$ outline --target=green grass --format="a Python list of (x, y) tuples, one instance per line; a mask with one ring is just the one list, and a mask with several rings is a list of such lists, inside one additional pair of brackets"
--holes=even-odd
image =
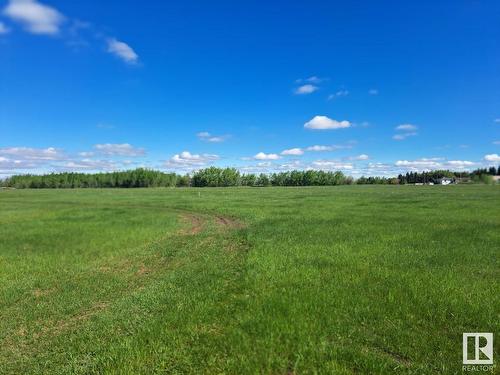
[[(500, 187), (490, 186), (344, 186), (328, 188), (289, 188), (0, 191), (0, 373), (110, 374), (167, 373), (289, 374), (462, 373), (462, 332), (499, 332)], [(204, 230), (193, 235), (184, 219), (190, 211), (205, 221)], [(215, 216), (237, 218), (244, 226), (221, 228)], [(495, 355), (499, 358), (498, 341), (495, 337)]]

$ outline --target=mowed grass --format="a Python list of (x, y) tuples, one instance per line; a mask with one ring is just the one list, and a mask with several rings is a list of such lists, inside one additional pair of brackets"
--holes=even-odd
[[(462, 373), (462, 332), (499, 332), (500, 187), (494, 186), (346, 186), (326, 188), (269, 188), (0, 191), (0, 373), (108, 374), (169, 373), (287, 374)], [(238, 225), (220, 226), (219, 217), (238, 219)], [(203, 223), (203, 231), (191, 230), (190, 216)], [(494, 346), (496, 358), (499, 354), (497, 337)]]

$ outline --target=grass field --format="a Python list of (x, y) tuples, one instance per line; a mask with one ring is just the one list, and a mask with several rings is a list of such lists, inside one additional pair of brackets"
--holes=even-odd
[[(271, 188), (0, 191), (0, 373), (104, 374), (172, 373), (285, 374), (462, 373), (462, 332), (499, 332), (500, 187), (489, 186), (344, 186), (328, 188)], [(499, 339), (493, 344), (498, 357)]]

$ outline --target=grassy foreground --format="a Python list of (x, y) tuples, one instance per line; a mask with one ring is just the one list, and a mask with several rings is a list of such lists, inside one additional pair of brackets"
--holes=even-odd
[[(0, 191), (0, 373), (109, 374), (168, 373), (289, 374), (462, 373), (462, 332), (499, 332), (500, 187), (491, 186), (346, 186), (327, 188), (271, 188)], [(498, 335), (494, 344), (496, 360), (499, 354)]]

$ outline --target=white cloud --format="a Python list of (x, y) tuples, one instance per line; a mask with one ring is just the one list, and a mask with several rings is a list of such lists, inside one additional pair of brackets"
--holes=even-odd
[(279, 155), (275, 154), (266, 154), (262, 152), (260, 152), (254, 156), (254, 159), (257, 160), (277, 160), (281, 158)]
[(420, 172), (434, 170), (451, 170), (455, 171), (464, 170), (470, 170), (478, 167), (482, 164), (465, 160), (447, 160), (443, 158), (422, 158), (415, 160), (399, 160), (393, 164), (382, 163), (378, 162), (374, 163), (368, 163), (368, 168), (359, 170), (357, 174), (361, 174), (369, 176), (394, 176), (400, 173), (413, 172)]
[(441, 167), (442, 165), (439, 158), (424, 158), (420, 159), (411, 161), (405, 160), (399, 160), (394, 164), (399, 167), (400, 167), (420, 169), (433, 169)]
[(10, 32), (10, 29), (8, 28), (7, 27), (3, 22), (0, 22), (0, 34), (6, 34)]
[(344, 128), (348, 128), (352, 125), (350, 122), (345, 120), (343, 121), (338, 121), (331, 119), (326, 116), (315, 116), (314, 118), (304, 124), (305, 129), (318, 130), (327, 130)]
[(198, 134), (197, 132), (197, 137), (201, 140), (206, 142), (215, 143), (219, 143), (223, 142), (229, 138), (229, 136), (227, 135), (219, 136), (215, 136), (211, 134), (208, 132), (199, 132)]
[(331, 146), (318, 145), (314, 145), (314, 146), (307, 147), (307, 151), (321, 152), (326, 151), (333, 151), (333, 147)]
[(137, 64), (139, 57), (135, 51), (127, 44), (114, 38), (110, 38), (107, 42), (108, 42), (108, 52), (113, 54), (120, 58), (125, 62), (129, 64)]
[(302, 163), (300, 161), (296, 160), (294, 161), (293, 161), (281, 164), (276, 168), (279, 170), (290, 170), (288, 171), (300, 169), (302, 167)]
[(143, 148), (136, 148), (131, 145), (127, 143), (123, 144), (111, 144), (97, 144), (93, 147), (100, 153), (109, 156), (127, 156), (131, 157), (144, 156), (146, 153)]
[(293, 149), (288, 149), (281, 152), (281, 155), (295, 156), (299, 156), (304, 154), (304, 151), (300, 148), (291, 148)]
[(319, 89), (317, 86), (310, 84), (305, 84), (295, 89), (294, 93), (298, 95), (310, 94), (318, 90)]
[(331, 171), (344, 170), (352, 173), (354, 166), (352, 163), (339, 161), (340, 160), (317, 160), (310, 163), (305, 163), (299, 160), (294, 160), (286, 163), (278, 163), (270, 161), (259, 162), (255, 165), (247, 165), (239, 168), (239, 170), (245, 173), (251, 172), (254, 173), (265, 173), (296, 170), (320, 170)]
[(353, 164), (351, 163), (347, 163), (341, 162), (337, 160), (316, 160), (311, 163), (311, 167), (312, 169), (333, 170), (340, 170), (345, 169), (349, 170), (353, 169)]
[(395, 134), (392, 138), (397, 141), (401, 141), (404, 140), (409, 137), (417, 136), (419, 134), (415, 131), (419, 128), (415, 125), (411, 124), (401, 124), (395, 128), (395, 130), (400, 132), (399, 134)]
[(71, 160), (61, 164), (53, 165), (54, 168), (61, 171), (72, 171), (76, 170), (93, 171), (112, 171), (120, 169), (119, 163), (113, 161), (107, 160), (101, 160), (83, 159), (81, 160)]
[(368, 165), (368, 171), (382, 170), (383, 172), (383, 174), (390, 171), (393, 167), (393, 165), (385, 163), (378, 162), (372, 163), (371, 161)]
[(324, 81), (325, 79), (317, 77), (318, 76), (312, 76), (308, 78), (307, 77), (306, 81), (312, 83), (318, 84)]
[[(61, 27), (67, 18), (56, 9), (50, 6), (44, 4), (36, 0), (9, 0), (8, 5), (3, 9), (3, 14), (14, 21), (22, 24), (27, 31), (36, 34), (40, 34), (55, 35), (61, 33)], [(129, 44), (110, 37), (107, 41), (107, 52), (113, 54), (129, 64), (137, 64), (139, 60), (139, 56)], [(71, 46), (78, 45), (88, 45), (87, 41), (78, 37), (78, 30), (91, 28), (91, 24), (75, 19), (70, 19), (70, 23), (64, 36), (67, 40), (67, 44)], [(0, 35), (9, 32), (9, 29), (0, 21)], [(107, 38), (99, 32), (94, 30), (94, 35), (95, 39), (103, 39)]]
[(421, 171), (441, 169), (446, 169), (457, 170), (468, 169), (475, 166), (480, 164), (475, 162), (464, 160), (446, 160), (442, 158), (422, 158), (420, 159), (410, 161), (406, 160), (398, 160), (395, 164), (396, 167), (400, 167), (408, 171)]
[(62, 24), (65, 18), (61, 13), (54, 8), (38, 2), (34, 0), (10, 0), (3, 12), (4, 14), (13, 20), (22, 23), (27, 31), (36, 34), (44, 34), (53, 35), (59, 33), (61, 24)]
[(395, 129), (398, 131), (407, 131), (412, 132), (417, 130), (418, 128), (417, 126), (410, 124), (404, 124), (397, 126)]
[(79, 156), (87, 158), (90, 157), (94, 156), (96, 154), (93, 152), (79, 152), (78, 154)]
[(407, 133), (397, 134), (392, 137), (393, 139), (398, 141), (405, 140), (406, 138), (415, 136), (419, 133), (414, 132), (411, 132)]
[(491, 162), (500, 162), (500, 155), (496, 154), (489, 154), (484, 156), (484, 160)]
[(369, 95), (378, 95), (379, 93), (378, 89), (371, 89), (368, 91)]
[(165, 167), (186, 169), (190, 169), (198, 167), (202, 167), (211, 163), (219, 159), (219, 155), (207, 154), (193, 154), (188, 151), (183, 151), (182, 153), (176, 154), (170, 159), (164, 163)]
[(47, 148), (12, 147), (0, 149), (0, 170), (9, 171), (9, 175), (11, 171), (21, 171), (29, 169), (35, 169), (40, 168), (51, 163), (58, 162), (65, 160), (68, 158), (62, 150), (51, 147)]
[(304, 79), (298, 79), (297, 78), (296, 83), (308, 82), (309, 83), (315, 84), (319, 84), (323, 82), (328, 80), (328, 78), (322, 78), (315, 76), (311, 76), (311, 77)]
[(272, 165), (258, 165), (264, 163), (259, 163), (256, 165), (249, 165), (243, 166), (238, 168), (239, 171), (243, 173), (269, 173), (271, 170)]
[(7, 156), (10, 158), (25, 160), (47, 161), (60, 160), (66, 157), (63, 152), (64, 151), (51, 147), (44, 149), (37, 148), (19, 147), (12, 147), (8, 148), (0, 148), (0, 155)]
[(493, 144), (498, 145), (500, 145), (500, 141), (494, 141)]
[(255, 165), (248, 165), (238, 168), (241, 172), (246, 173), (266, 173), (282, 171), (287, 171), (294, 170), (303, 169), (302, 163), (296, 160), (287, 163), (279, 164), (268, 161), (260, 162)]
[(0, 170), (9, 171), (14, 170), (31, 169), (36, 168), (40, 166), (40, 162), (35, 161), (25, 160), (13, 159), (0, 156)]
[[(60, 171), (83, 170), (88, 171), (106, 171), (117, 170), (124, 166), (129, 165), (129, 163), (122, 161), (111, 160), (106, 158), (102, 160), (90, 159), (97, 153), (91, 152), (81, 152), (74, 156), (66, 154), (63, 150), (52, 147), (46, 148), (12, 147), (0, 149), (0, 170), (9, 171), (16, 173), (22, 173), (23, 171), (35, 169), (37, 172), (57, 170)], [(130, 145), (97, 145), (95, 146), (106, 146), (96, 148), (100, 155), (109, 156), (138, 156), (144, 150), (132, 148)]]
[(365, 154), (361, 154), (352, 158), (354, 160), (360, 160), (358, 161), (368, 160), (369, 158), (369, 156)]
[(470, 167), (477, 165), (477, 163), (469, 161), (457, 160), (451, 160), (444, 163), (445, 166), (453, 167), (461, 169), (463, 168)]
[(354, 146), (352, 145), (354, 144), (351, 143), (344, 145), (318, 145), (310, 146), (306, 148), (306, 151), (319, 152), (326, 152), (335, 151), (343, 149), (350, 149)]
[(341, 91), (337, 91), (335, 94), (331, 94), (328, 96), (328, 100), (332, 100), (336, 98), (348, 96), (349, 95), (349, 91), (345, 90), (339, 90)]

